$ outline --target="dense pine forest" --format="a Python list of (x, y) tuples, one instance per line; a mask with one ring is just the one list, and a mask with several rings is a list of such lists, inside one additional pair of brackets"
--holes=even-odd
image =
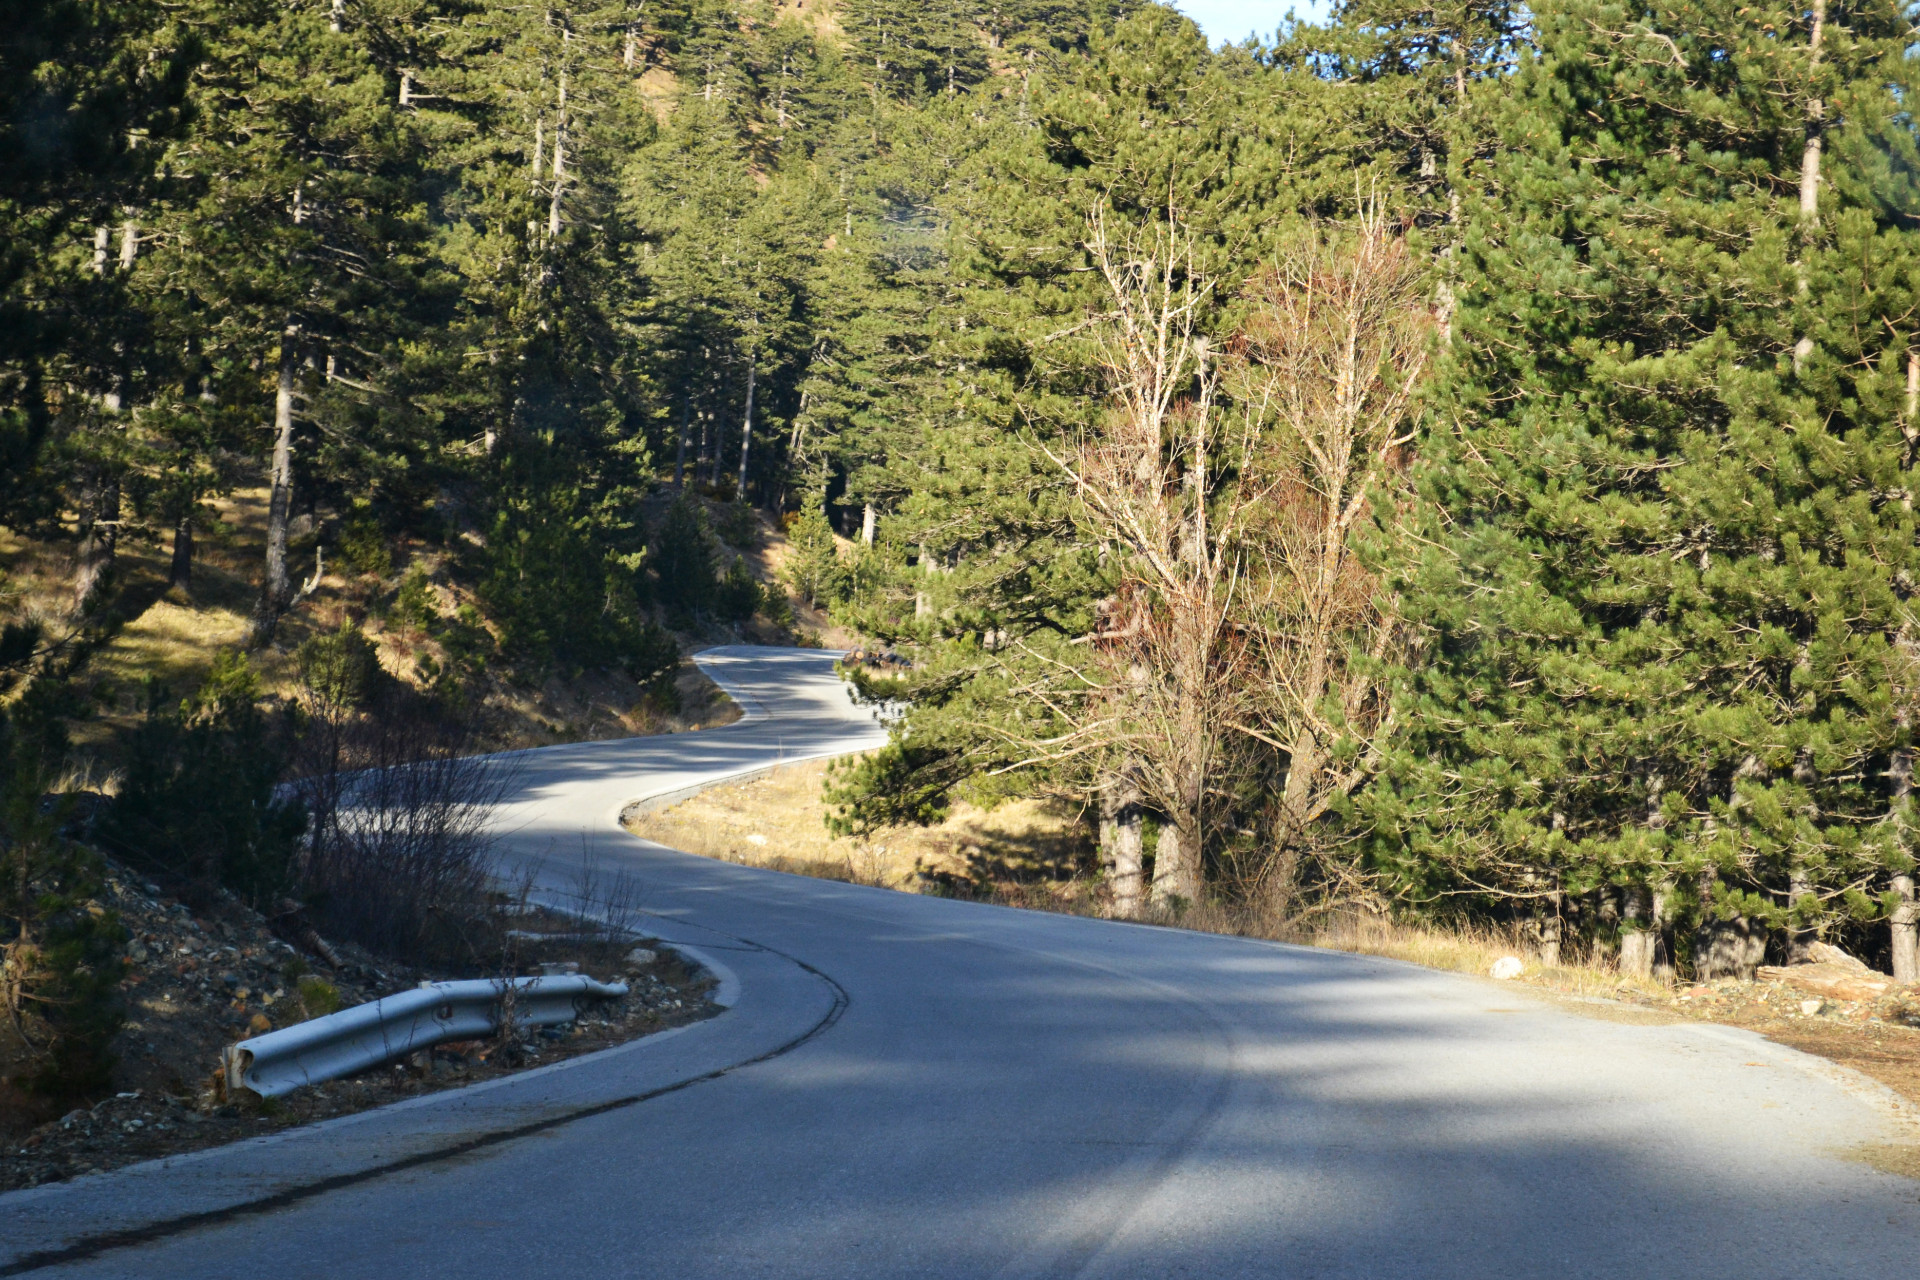
[[(1740, 974), (1828, 939), (1915, 979), (1913, 773), (1919, 695), (1920, 139), (1904, 100), (1919, 87), (1911, 12), (1886, 0), (1462, 3), (1348, 0), (1326, 21), (1215, 49), (1174, 9), (1124, 0), (590, 0), (523, 5), (491, 0), (24, 0), (0, 33), (0, 527), (66, 557), (59, 609), (0, 584), (5, 753), (9, 1001), (84, 1010), (114, 944), (111, 923), (83, 909), (96, 870), (63, 833), (91, 794), (115, 853), (261, 897), (289, 892), (318, 843), (272, 789), (304, 749), (250, 679), (325, 573), (397, 574), (390, 547), (438, 548), (437, 573), (468, 602), (442, 616), (418, 578), (399, 598), (462, 661), (520, 677), (616, 668), (644, 685), (674, 666), (682, 640), (811, 605), (903, 663), (855, 672), (863, 692), (900, 710), (890, 747), (834, 775), (835, 822), (850, 831), (938, 818), (952, 801), (1049, 794), (1083, 807), (1108, 910), (1168, 915), (1209, 900), (1292, 920), (1335, 909), (1522, 929), (1543, 955), (1611, 956), (1626, 973)], [(225, 499), (249, 490), (265, 503), (248, 638), (203, 690), (156, 690), (118, 783), (73, 779), (71, 737), (98, 709), (88, 662), (128, 619), (120, 565), (134, 546), (165, 548), (170, 590), (188, 594)], [(380, 679), (351, 625), (301, 645), (306, 719)], [(726, 565), (729, 509), (786, 531), (785, 601)], [(220, 793), (219, 858), (154, 812)], [(457, 711), (459, 671), (408, 672), (417, 699)]]

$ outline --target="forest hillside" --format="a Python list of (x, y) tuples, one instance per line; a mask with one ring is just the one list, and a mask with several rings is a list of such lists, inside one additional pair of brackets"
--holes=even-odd
[[(1519, 931), (1541, 956), (1579, 955), (1639, 977), (1736, 975), (1834, 943), (1908, 982), (1920, 976), (1914, 878), (1920, 210), (1912, 15), (1886, 0), (1784, 4), (1345, 0), (1326, 21), (1215, 49), (1173, 8), (1124, 0), (665, 0), (508, 5), (497, 0), (28, 0), (0, 34), (0, 678), (7, 1003), (48, 1020), (47, 1043), (99, 1039), (112, 992), (87, 977), (118, 943), (91, 901), (95, 844), (138, 867), (254, 900), (310, 895), (326, 812), (281, 812), (280, 782), (397, 749), (371, 726), (422, 725), (409, 751), (486, 746), (476, 710), (551, 688), (617, 703), (607, 733), (674, 713), (681, 650), (701, 640), (836, 633), (891, 656), (854, 677), (899, 712), (890, 746), (829, 781), (839, 832), (938, 822), (952, 805), (1046, 798), (1082, 815), (1100, 910), (1170, 919), (1203, 902), (1299, 921), (1342, 913)], [(230, 621), (196, 664), (128, 661), (130, 627), (219, 607)], [(155, 819), (213, 791), (235, 805), (212, 838)]]

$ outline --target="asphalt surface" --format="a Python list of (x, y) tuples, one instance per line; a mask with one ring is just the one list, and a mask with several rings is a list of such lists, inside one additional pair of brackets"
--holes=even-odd
[[(583, 861), (637, 878), (649, 930), (695, 946), (725, 973), (731, 1010), (713, 1020), (574, 1063), (214, 1152), (0, 1198), (0, 1271), (50, 1262), (45, 1274), (158, 1277), (1036, 1277), (1081, 1276), (1492, 1277), (1496, 1276), (1911, 1277), (1920, 1243), (1920, 1186), (1848, 1157), (1862, 1145), (1911, 1140), (1883, 1090), (1752, 1035), (1703, 1025), (1642, 1025), (1578, 1013), (1514, 987), (1350, 955), (912, 896), (720, 864), (634, 841), (611, 826), (625, 802), (730, 772), (876, 742), (878, 730), (845, 696), (819, 652), (732, 649), (702, 659), (761, 714), (716, 732), (524, 752), (521, 787), (505, 818), (513, 855), (537, 864), (545, 893), (569, 893)], [(115, 1229), (135, 1242), (103, 1249)]]

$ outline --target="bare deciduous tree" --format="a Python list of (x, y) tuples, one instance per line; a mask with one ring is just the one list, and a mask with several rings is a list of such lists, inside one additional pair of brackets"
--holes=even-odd
[[(1111, 307), (1098, 326), (1099, 353), (1113, 401), (1100, 429), (1088, 435), (1071, 458), (1055, 458), (1076, 487), (1085, 534), (1118, 560), (1118, 586), (1101, 611), (1069, 736), (1047, 745), (1058, 751), (1098, 751), (1108, 760), (1109, 792), (1121, 797), (1113, 823), (1120, 844), (1133, 844), (1122, 814), (1138, 799), (1164, 815), (1150, 890), (1155, 901), (1198, 899), (1210, 806), (1222, 775), (1233, 770), (1231, 726), (1248, 715), (1247, 646), (1234, 621), (1241, 585), (1246, 507), (1237, 480), (1249, 440), (1223, 440), (1218, 363), (1197, 323), (1212, 286), (1197, 270), (1190, 240), (1173, 217), (1117, 243), (1096, 209), (1087, 248), (1108, 289)], [(1136, 908), (1138, 873), (1127, 868), (1118, 877), (1123, 913)]]
[(1314, 233), (1297, 240), (1248, 286), (1252, 306), (1229, 378), (1231, 394), (1259, 424), (1242, 487), (1259, 495), (1244, 519), (1249, 584), (1245, 591), (1259, 702), (1253, 722), (1235, 726), (1282, 752), (1286, 779), (1272, 807), (1274, 854), (1265, 872), (1270, 899), (1285, 899), (1302, 846), (1338, 796), (1349, 793), (1375, 769), (1393, 717), (1382, 670), (1401, 648), (1403, 629), (1359, 551), (1363, 535), (1390, 537), (1415, 420), (1415, 393), (1427, 365), (1433, 329), (1422, 265), (1371, 209), (1342, 237)]
[(1164, 815), (1150, 886), (1155, 902), (1199, 897), (1203, 855), (1219, 813), (1259, 754), (1278, 761), (1284, 781), (1271, 805), (1272, 848), (1260, 876), (1271, 896), (1286, 899), (1300, 851), (1337, 797), (1353, 789), (1374, 769), (1392, 715), (1382, 672), (1402, 632), (1359, 552), (1361, 537), (1391, 523), (1432, 328), (1419, 265), (1374, 211), (1341, 236), (1305, 235), (1248, 285), (1249, 318), (1231, 343), (1216, 351), (1197, 325), (1211, 290), (1175, 217), (1117, 242), (1096, 210), (1087, 248), (1106, 285), (1111, 308), (1097, 321), (1098, 349), (1113, 401), (1107, 415), (1070, 455), (1053, 458), (1074, 485), (1084, 535), (1107, 554), (1117, 582), (1087, 643), (1088, 660), (1043, 688), (1028, 684), (1068, 730), (1031, 746), (1032, 759), (1098, 754), (1103, 838), (1112, 848), (1117, 910), (1138, 908), (1137, 805)]

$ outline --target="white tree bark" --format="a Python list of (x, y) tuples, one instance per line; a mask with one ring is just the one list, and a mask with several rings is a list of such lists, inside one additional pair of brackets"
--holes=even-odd
[[(1920, 982), (1920, 904), (1916, 904), (1915, 874), (1909, 869), (1892, 875), (1891, 886), (1898, 901), (1890, 919), (1891, 964), (1893, 980), (1900, 983)], [(1891, 810), (1896, 841), (1900, 852), (1912, 856), (1913, 754), (1911, 748), (1902, 748), (1893, 754), (1889, 770), (1893, 790)]]
[(1201, 895), (1201, 890), (1196, 832), (1182, 836), (1179, 826), (1170, 821), (1161, 828), (1156, 849), (1150, 895), (1153, 903), (1158, 906), (1174, 906), (1177, 900), (1190, 904), (1197, 902)]
[[(1809, 292), (1809, 286), (1805, 256), (1818, 220), (1825, 115), (1823, 99), (1810, 91), (1805, 108), (1805, 129), (1799, 191), (1799, 212), (1801, 227), (1800, 261), (1796, 265), (1798, 276), (1797, 292), (1803, 297)], [(1826, 0), (1811, 0), (1811, 21), (1808, 72), (1810, 90), (1819, 66), (1826, 14)], [(1793, 369), (1797, 376), (1815, 347), (1811, 336), (1804, 334), (1796, 342), (1793, 351)]]
[(1129, 918), (1138, 915), (1144, 900), (1144, 882), (1143, 819), (1137, 796), (1123, 779), (1115, 778), (1101, 792), (1101, 837), (1102, 859), (1113, 894), (1113, 912), (1118, 918)]
[[(558, 236), (562, 225), (563, 194), (566, 174), (565, 166), (569, 127), (568, 106), (568, 75), (563, 67), (559, 80), (555, 135), (552, 168), (550, 205), (547, 232), (550, 240)], [(569, 34), (564, 36), (562, 40), (571, 40)]]
[(1654, 959), (1654, 932), (1649, 928), (1650, 894), (1645, 886), (1631, 885), (1624, 888), (1621, 917), (1621, 937), (1618, 963), (1619, 971), (1623, 974), (1643, 979), (1651, 979)]
[(265, 575), (253, 625), (253, 642), (257, 648), (271, 641), (280, 616), (293, 594), (287, 559), (288, 529), (291, 511), (294, 414), (299, 362), (299, 329), (290, 321), (283, 331), (277, 379), (267, 527)]
[(736, 494), (737, 500), (742, 503), (747, 503), (747, 488), (756, 379), (757, 357), (750, 356), (747, 374), (745, 402), (742, 429), (742, 442)]

